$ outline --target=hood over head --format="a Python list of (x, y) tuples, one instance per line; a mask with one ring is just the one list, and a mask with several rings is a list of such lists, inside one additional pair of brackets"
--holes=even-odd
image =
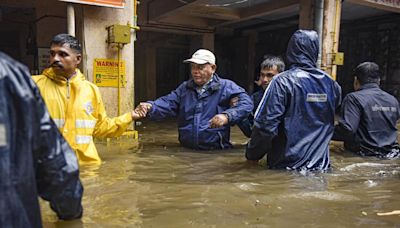
[(319, 48), (319, 40), (317, 32), (312, 30), (297, 30), (292, 36), (288, 44), (287, 53), (286, 51), (287, 62), (289, 66), (289, 69), (295, 67), (312, 68), (316, 68), (316, 63), (318, 58)]

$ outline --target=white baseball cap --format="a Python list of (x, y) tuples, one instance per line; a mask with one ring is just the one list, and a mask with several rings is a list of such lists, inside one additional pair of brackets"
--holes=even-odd
[(193, 62), (191, 63), (202, 64), (208, 63), (212, 64), (215, 64), (216, 59), (214, 54), (210, 51), (205, 49), (199, 49), (194, 53), (190, 59), (187, 59), (183, 61), (184, 63)]

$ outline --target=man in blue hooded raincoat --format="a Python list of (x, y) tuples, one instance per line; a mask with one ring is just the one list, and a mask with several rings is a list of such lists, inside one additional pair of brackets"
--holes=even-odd
[[(170, 117), (178, 116), (178, 122), (179, 140), (182, 146), (199, 150), (227, 149), (232, 147), (230, 140), (230, 126), (237, 123), (248, 116), (251, 112), (253, 108), (253, 103), (243, 88), (240, 87), (232, 81), (221, 78), (215, 73), (216, 67), (215, 55), (211, 51), (204, 49), (199, 49), (193, 54), (191, 58), (184, 61), (190, 63), (192, 78), (184, 82), (168, 95), (161, 97), (154, 101), (141, 102), (135, 110), (143, 116), (147, 115), (151, 120), (160, 120)], [(236, 100), (235, 105), (231, 105), (233, 99)]]
[(77, 159), (74, 152), (63, 137), (50, 117), (43, 100), (28, 71), (25, 67), (0, 52), (0, 188), (0, 227), (42, 227), (38, 195), (50, 202), (50, 206), (56, 213), (59, 218), (65, 220), (78, 218), (82, 217), (82, 207), (81, 203), (83, 188), (79, 179), (79, 172)]
[(256, 112), (253, 132), (246, 149), (246, 159), (256, 161), (267, 155), (267, 167), (274, 169), (305, 170), (326, 170), (330, 167), (329, 152), (329, 142), (333, 134), (335, 109), (341, 104), (341, 88), (331, 77), (321, 70), (316, 68), (319, 46), (318, 34), (314, 31), (304, 30), (299, 30), (294, 33), (289, 42), (287, 50), (287, 56), (288, 70), (273, 78)]

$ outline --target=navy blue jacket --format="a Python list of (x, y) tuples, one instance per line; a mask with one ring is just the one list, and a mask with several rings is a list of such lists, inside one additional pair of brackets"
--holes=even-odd
[(294, 33), (289, 42), (287, 52), (287, 58), (289, 69), (279, 74), (273, 78), (256, 112), (253, 132), (246, 151), (246, 157), (250, 160), (260, 160), (267, 152), (267, 164), (269, 168), (286, 169), (292, 169), (325, 170), (329, 168), (329, 142), (333, 134), (335, 109), (340, 105), (341, 95), (341, 88), (330, 76), (316, 67), (318, 52), (318, 34), (314, 31), (299, 30)]
[(0, 52), (0, 188), (0, 227), (42, 227), (38, 195), (50, 202), (50, 206), (57, 214), (60, 219), (71, 219), (81, 217), (82, 213), (81, 201), (83, 189), (79, 179), (79, 173), (77, 159), (74, 152), (68, 145), (51, 119), (39, 92), (25, 67)]
[(374, 83), (369, 83), (361, 86), (360, 90), (348, 94), (343, 101), (339, 123), (335, 128), (334, 140), (346, 141), (347, 149), (366, 155), (370, 155), (383, 156), (391, 152), (392, 148), (397, 146), (397, 132), (396, 123), (400, 116), (400, 109), (398, 101), (391, 95), (380, 89), (378, 84)]
[[(211, 83), (206, 91), (200, 95), (196, 90), (196, 85), (192, 79), (184, 82), (175, 90), (165, 96), (161, 97), (154, 101), (148, 101), (153, 105), (151, 110), (148, 115), (152, 120), (161, 120), (170, 117), (178, 116), (178, 122), (179, 140), (182, 146), (189, 148), (203, 150), (222, 149), (231, 148), (230, 137), (230, 126), (237, 123), (248, 116), (253, 108), (253, 103), (243, 88), (240, 87), (230, 80), (223, 79), (214, 74)], [(209, 120), (213, 118), (216, 114), (222, 113), (227, 114), (230, 123), (220, 128), (210, 128)], [(238, 103), (234, 107), (230, 107), (230, 100), (234, 97), (239, 97)]]
[(248, 116), (249, 117), (244, 119), (240, 122), (237, 125), (246, 137), (251, 137), (251, 134), (254, 123), (254, 114), (263, 96), (265, 90), (261, 89), (261, 90), (254, 92), (251, 96), (254, 105), (253, 112)]

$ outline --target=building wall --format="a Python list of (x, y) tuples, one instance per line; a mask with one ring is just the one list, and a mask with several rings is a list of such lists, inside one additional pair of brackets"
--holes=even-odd
[(0, 27), (0, 50), (5, 53), (18, 60), (33, 70), (35, 63), (34, 52), (28, 52), (27, 46), (32, 51), (34, 51), (34, 42), (29, 41), (34, 41), (35, 35), (35, 20), (36, 16), (33, 4), (23, 0), (16, 2), (13, 0), (1, 0)]
[[(117, 48), (113, 45), (109, 45), (106, 43), (107, 37), (107, 32), (106, 27), (115, 24), (121, 24), (126, 25), (128, 21), (132, 26), (133, 22), (133, 16), (132, 1), (126, 1), (125, 9), (119, 9), (104, 7), (90, 6), (86, 5), (82, 6), (82, 28), (81, 28), (85, 53), (84, 60), (86, 67), (85, 73), (88, 80), (93, 81), (93, 63), (95, 58), (104, 58), (117, 60)], [(132, 41), (131, 43), (124, 46), (121, 51), (121, 60), (124, 60), (126, 64), (126, 73), (127, 82), (125, 88), (121, 88), (121, 114), (130, 111), (134, 108), (134, 46)], [(118, 109), (118, 89), (110, 87), (99, 87), (109, 116), (116, 116)]]
[[(74, 4), (76, 29), (76, 37), (82, 42), (83, 48), (83, 59), (80, 68), (89, 81), (93, 81), (93, 62), (95, 58), (117, 59), (117, 49), (110, 46), (106, 43), (107, 33), (106, 27), (113, 24), (133, 24), (133, 1), (126, 1), (125, 9), (119, 9), (86, 5)], [(35, 3), (37, 18), (43, 18), (36, 23), (38, 47), (48, 47), (52, 37), (59, 33), (67, 33), (67, 25), (66, 12), (67, 4), (63, 2), (51, 0), (32, 1)], [(124, 46), (121, 53), (122, 60), (126, 62), (126, 69), (127, 83), (125, 88), (122, 88), (121, 95), (121, 114), (130, 111), (134, 108), (134, 45), (133, 42)], [(109, 116), (116, 116), (118, 104), (117, 101), (117, 88), (99, 87)], [(134, 37), (134, 31), (131, 36)]]
[(400, 15), (396, 14), (392, 14), (383, 17), (369, 18), (368, 20), (356, 21), (349, 23), (342, 24), (339, 48), (340, 51), (344, 52), (344, 65), (338, 67), (338, 76), (337, 80), (341, 85), (345, 95), (353, 90), (353, 80), (352, 69), (364, 61), (374, 61), (380, 65), (383, 75), (381, 82), (381, 87), (388, 92), (400, 99)]
[(66, 3), (58, 1), (50, 0), (41, 0), (39, 1), (33, 1), (35, 5), (36, 14), (36, 18), (39, 19), (36, 24), (37, 35), (37, 39), (38, 47), (48, 47), (52, 37), (59, 33), (66, 33), (67, 28), (66, 15)]
[(190, 72), (187, 64), (183, 64), (183, 60), (189, 58), (192, 53), (189, 51), (191, 48), (193, 36), (153, 32), (146, 32), (142, 31), (138, 33), (138, 39), (135, 52), (137, 57), (135, 62), (136, 74), (135, 87), (137, 88), (136, 93), (136, 103), (149, 100), (153, 100), (168, 93), (173, 90), (182, 82), (190, 77)]
[(244, 36), (235, 36), (233, 37), (220, 37), (216, 39), (215, 44), (215, 51), (217, 68), (217, 72), (221, 77), (232, 80), (242, 87), (246, 89), (248, 84), (247, 70), (249, 65), (248, 60), (248, 37)]

